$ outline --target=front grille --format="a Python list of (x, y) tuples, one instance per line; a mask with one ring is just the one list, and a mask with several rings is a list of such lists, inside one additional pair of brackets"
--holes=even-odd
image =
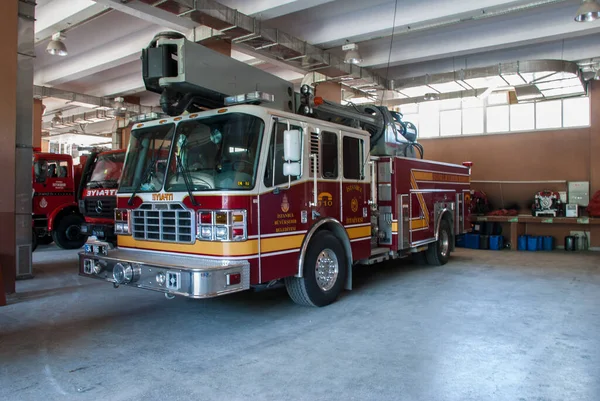
[(137, 209), (132, 211), (132, 235), (134, 239), (154, 241), (169, 242), (190, 243), (194, 242), (195, 235), (194, 231), (195, 223), (194, 219), (195, 215), (192, 211), (186, 209), (180, 204), (155, 204), (145, 203)]
[(116, 207), (116, 197), (94, 197), (92, 198), (85, 198), (85, 215), (89, 217), (98, 218), (114, 218), (114, 210)]

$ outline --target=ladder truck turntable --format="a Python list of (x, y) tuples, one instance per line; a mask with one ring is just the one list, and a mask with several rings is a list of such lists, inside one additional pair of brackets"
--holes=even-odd
[(168, 297), (206, 298), (284, 282), (290, 297), (298, 304), (321, 307), (335, 301), (343, 289), (352, 288), (352, 266), (359, 264), (372, 264), (422, 252), (430, 265), (444, 265), (454, 247), (454, 237), (467, 229), (471, 167), (423, 160), (423, 149), (416, 141), (416, 128), (386, 108), (370, 105), (344, 106), (316, 98), (309, 87), (303, 86), (299, 94), (284, 80), (189, 41), (175, 33), (158, 34), (142, 53), (143, 76), (147, 90), (160, 93), (163, 112), (174, 117), (134, 124), (117, 195), (115, 214), (116, 249), (103, 242), (89, 242), (79, 256), (79, 274), (113, 283), (162, 292)]

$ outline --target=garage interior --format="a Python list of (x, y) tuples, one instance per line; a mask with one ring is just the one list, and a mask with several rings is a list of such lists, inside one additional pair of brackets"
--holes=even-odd
[[(302, 0), (6, 0), (0, 30), (4, 43), (4, 96), (0, 99), (2, 192), (0, 202), (0, 400), (66, 399), (339, 400), (598, 400), (600, 396), (600, 270), (600, 196), (600, 103), (600, 3), (595, 0)], [(160, 94), (146, 89), (147, 65), (142, 53), (159, 33), (172, 31), (217, 53), (279, 78), (299, 94), (307, 84), (320, 101), (344, 104), (352, 111), (373, 104), (398, 113), (415, 128), (426, 160), (461, 166), (466, 162), (470, 176), (470, 216), (464, 220), (466, 232), (450, 236), (457, 243), (447, 263), (433, 268), (417, 250), (379, 263), (350, 266), (352, 291), (343, 291), (335, 303), (321, 308), (302, 307), (290, 301), (284, 279), (267, 281), (247, 291), (206, 299), (192, 299), (120, 285), (119, 289), (81, 274), (79, 253), (89, 249), (62, 249), (50, 235), (33, 250), (31, 227), (37, 224), (36, 154), (62, 155), (83, 166), (94, 151), (125, 150), (135, 139), (135, 129), (158, 119), (169, 120)], [(211, 68), (210, 60), (198, 60), (198, 68), (212, 80), (238, 86), (244, 78)], [(279, 212), (288, 213), (288, 197)]]

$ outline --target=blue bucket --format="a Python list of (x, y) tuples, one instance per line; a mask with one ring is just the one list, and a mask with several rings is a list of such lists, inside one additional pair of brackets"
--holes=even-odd
[(503, 237), (499, 235), (494, 235), (489, 237), (489, 249), (492, 250), (502, 250), (504, 246), (503, 241)]
[(517, 249), (523, 251), (527, 250), (527, 244), (528, 236), (526, 235), (522, 235), (518, 237), (518, 245)]
[(538, 249), (538, 237), (534, 236), (530, 236), (527, 240), (527, 250), (530, 251), (537, 251)]
[(554, 238), (551, 236), (544, 236), (543, 239), (543, 247), (544, 251), (552, 251), (554, 248)]

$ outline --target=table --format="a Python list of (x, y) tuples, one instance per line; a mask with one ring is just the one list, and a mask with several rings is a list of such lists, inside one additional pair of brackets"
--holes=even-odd
[(600, 218), (584, 217), (575, 218), (569, 217), (536, 217), (529, 215), (507, 216), (481, 216), (471, 215), (471, 222), (487, 222), (510, 223), (509, 227), (511, 250), (517, 250), (518, 242), (518, 236), (525, 234), (528, 223), (529, 224), (567, 225), (588, 226), (600, 226)]

